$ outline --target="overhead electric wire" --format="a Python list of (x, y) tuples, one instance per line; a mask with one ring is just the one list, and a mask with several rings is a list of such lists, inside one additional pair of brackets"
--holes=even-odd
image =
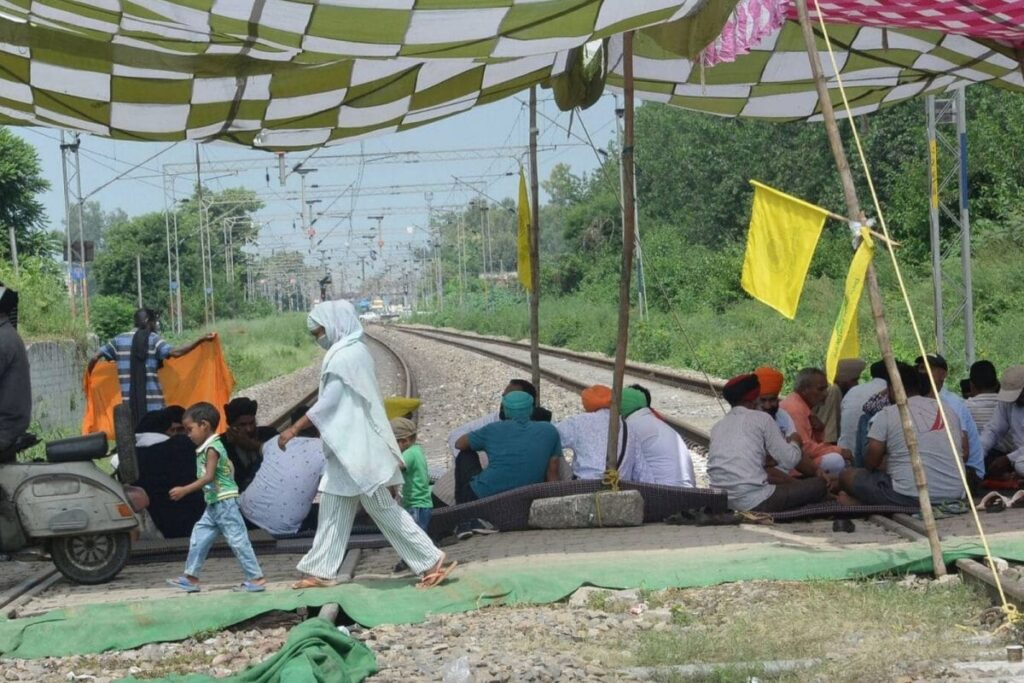
[[(133, 165), (123, 172), (92, 190), (81, 197), (82, 201), (94, 195), (103, 189), (122, 178), (136, 169), (144, 167), (145, 164), (163, 154), (176, 146), (176, 142), (165, 147), (156, 153), (147, 158), (143, 161)], [(135, 177), (130, 179), (142, 182), (140, 178)], [(80, 154), (83, 151), (79, 150)]]

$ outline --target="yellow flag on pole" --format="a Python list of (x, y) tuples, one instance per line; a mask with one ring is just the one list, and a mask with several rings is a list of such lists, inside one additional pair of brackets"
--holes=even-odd
[(753, 297), (774, 308), (787, 318), (794, 319), (808, 269), (828, 211), (752, 180), (755, 191), (741, 280), (742, 287)]
[(532, 292), (532, 266), (530, 252), (530, 242), (529, 237), (531, 221), (531, 212), (524, 170), (520, 168), (518, 212), (517, 258), (518, 279), (527, 292)]
[(859, 356), (859, 342), (857, 322), (859, 301), (861, 297), (868, 267), (873, 257), (874, 245), (868, 229), (861, 227), (861, 241), (852, 260), (845, 284), (843, 302), (833, 328), (826, 359), (826, 372), (829, 383), (834, 381), (838, 363), (842, 358), (855, 358)]

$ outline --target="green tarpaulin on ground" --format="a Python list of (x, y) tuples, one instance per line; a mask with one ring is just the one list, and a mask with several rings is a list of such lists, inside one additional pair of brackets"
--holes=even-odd
[[(376, 659), (372, 651), (365, 645), (342, 633), (332, 624), (324, 619), (317, 618), (305, 621), (292, 629), (286, 643), (273, 657), (234, 676), (227, 678), (215, 678), (203, 675), (175, 676), (161, 680), (178, 683), (290, 683), (298, 681), (314, 683), (357, 683), (377, 672)], [(136, 678), (122, 679), (122, 683), (136, 682)]]
[[(743, 580), (851, 579), (891, 572), (929, 571), (931, 566), (927, 542), (919, 541), (876, 547), (833, 550), (794, 544), (738, 544), (666, 550), (549, 555), (495, 560), (462, 566), (444, 586), (428, 590), (416, 590), (413, 579), (378, 580), (304, 591), (278, 590), (259, 594), (207, 593), (129, 603), (88, 605), (60, 610), (36, 617), (0, 622), (0, 656), (26, 658), (73, 655), (134, 648), (147, 643), (182, 640), (202, 631), (219, 630), (266, 612), (336, 602), (356, 622), (370, 627), (384, 623), (412, 623), (424, 620), (429, 614), (463, 612), (494, 604), (541, 604), (559, 601), (584, 584), (616, 589), (642, 587), (652, 589), (696, 587)], [(1001, 534), (990, 540), (993, 553), (1008, 560), (1024, 562), (1024, 534)], [(946, 562), (982, 555), (982, 547), (972, 538), (957, 538), (943, 544)]]

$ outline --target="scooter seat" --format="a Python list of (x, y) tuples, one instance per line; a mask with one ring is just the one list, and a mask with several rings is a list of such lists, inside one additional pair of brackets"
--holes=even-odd
[(47, 461), (53, 463), (60, 463), (90, 461), (105, 457), (108, 451), (106, 436), (102, 431), (91, 434), (47, 442), (45, 450)]

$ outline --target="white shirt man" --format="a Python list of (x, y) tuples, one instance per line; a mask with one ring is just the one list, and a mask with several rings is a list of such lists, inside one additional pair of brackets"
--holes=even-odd
[[(586, 412), (575, 415), (555, 424), (561, 439), (562, 446), (573, 451), (571, 466), (574, 477), (578, 479), (601, 479), (606, 468), (607, 460), (607, 443), (610, 409), (604, 408), (591, 412)], [(629, 437), (626, 442), (626, 453), (622, 454), (622, 442), (623, 432), (620, 427), (618, 454), (624, 463), (636, 460), (637, 441)]]
[[(864, 411), (864, 404), (872, 397), (885, 390), (888, 383), (883, 379), (875, 377), (865, 383), (852, 387), (843, 398), (841, 404), (840, 433), (837, 445), (852, 452), (856, 451), (856, 439), (861, 417)], [(872, 372), (876, 371), (876, 366), (872, 366)]]
[(627, 432), (627, 443), (632, 442), (632, 446), (627, 446), (627, 453), (619, 468), (619, 476), (623, 480), (682, 487), (694, 487), (696, 481), (690, 452), (678, 433), (652, 412), (650, 408), (642, 408), (630, 414), (626, 420)]
[(262, 447), (263, 462), (249, 486), (241, 495), (240, 505), (244, 518), (275, 536), (285, 536), (297, 533), (303, 521), (309, 513), (326, 465), (320, 439), (300, 436), (290, 440), (286, 453), (280, 450), (275, 439), (266, 442)]

